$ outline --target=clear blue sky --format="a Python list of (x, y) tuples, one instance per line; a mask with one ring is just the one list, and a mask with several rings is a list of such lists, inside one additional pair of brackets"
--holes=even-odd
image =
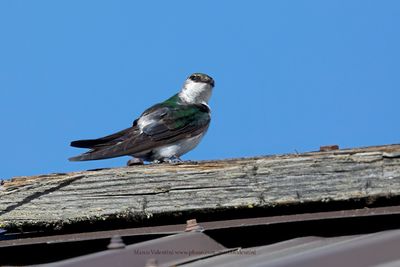
[(125, 128), (146, 108), (169, 97), (179, 90), (185, 78), (193, 72), (204, 72), (215, 78), (216, 85), (210, 105), (212, 109), (212, 124), (201, 144), (193, 151), (185, 155), (184, 159), (214, 159), (310, 151), (318, 149), (320, 145), (337, 144), (344, 148), (400, 142), (399, 104), (400, 96), (400, 1), (230, 1), (110, 1), (39, 1), (1, 0), (0, 6), (0, 119), (1, 126), (0, 178), (124, 165), (129, 157), (91, 162), (68, 162), (67, 158), (84, 150), (69, 147), (70, 140), (100, 137)]

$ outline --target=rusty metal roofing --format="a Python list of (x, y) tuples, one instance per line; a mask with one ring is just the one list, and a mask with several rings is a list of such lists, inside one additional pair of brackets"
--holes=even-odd
[(400, 206), (333, 211), (216, 221), (198, 223), (194, 220), (189, 220), (187, 224), (158, 226), (91, 232), (24, 238), (20, 236), (3, 234), (3, 241), (0, 241), (0, 265), (27, 265), (48, 263), (48, 266), (122, 266), (171, 266), (175, 265), (196, 266), (317, 266), (324, 260), (324, 267), (333, 266), (375, 266), (379, 264), (395, 264), (400, 258)]
[(209, 258), (182, 265), (190, 267), (211, 266), (216, 266), (220, 267), (229, 266), (260, 266), (315, 267), (325, 266), (324, 267), (350, 266), (354, 267), (375, 266), (382, 264), (388, 264), (400, 261), (400, 230), (395, 230), (363, 235), (334, 237), (332, 238), (310, 237), (298, 238), (266, 246), (238, 250), (227, 254)]
[(159, 262), (164, 265), (171, 266), (181, 262), (188, 262), (211, 256), (216, 255), (230, 251), (204, 234), (199, 232), (188, 232), (165, 237), (124, 247), (124, 246), (98, 253), (64, 261), (57, 263), (52, 263), (51, 266), (64, 267), (80, 266), (83, 267), (94, 267), (107, 266), (120, 267), (129, 266), (134, 267), (136, 266), (141, 267), (145, 266), (149, 261), (155, 264)]
[[(235, 228), (256, 226), (265, 225), (276, 225), (286, 223), (294, 223), (299, 222), (341, 219), (386, 216), (400, 215), (400, 206), (388, 206), (384, 207), (367, 208), (347, 210), (331, 211), (309, 213), (285, 215), (273, 216), (250, 218), (202, 222), (201, 226), (207, 231)], [(0, 248), (5, 247), (46, 243), (54, 243), (71, 242), (91, 240), (106, 238), (110, 238), (116, 235), (127, 237), (150, 235), (154, 235), (155, 237), (176, 234), (185, 230), (186, 224), (176, 224), (172, 225), (167, 225), (121, 229), (116, 230), (102, 231), (56, 235), (41, 236), (41, 232), (37, 233), (38, 237), (23, 238), (23, 234), (9, 233), (0, 230)], [(28, 233), (28, 236), (34, 236), (34, 233)]]
[(322, 266), (326, 267), (347, 266), (377, 266), (383, 264), (389, 265), (394, 264), (400, 260), (400, 230), (393, 230), (370, 234), (327, 238), (317, 237), (306, 237), (293, 239), (269, 245), (244, 249), (237, 248), (227, 249), (202, 233), (198, 232), (183, 233), (120, 248), (106, 251), (51, 264), (48, 266), (67, 267), (79, 266), (92, 267), (111, 266), (115, 267), (136, 266), (180, 266), (197, 267), (214, 266), (218, 267), (239, 266), (274, 266), (313, 267)]

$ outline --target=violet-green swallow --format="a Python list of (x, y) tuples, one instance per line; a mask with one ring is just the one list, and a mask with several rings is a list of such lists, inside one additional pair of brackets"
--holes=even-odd
[(163, 102), (155, 105), (149, 108), (142, 113), (140, 117), (136, 119), (131, 127), (110, 135), (101, 138), (88, 140), (80, 140), (71, 142), (71, 147), (88, 148), (91, 150), (81, 155), (70, 158), (69, 161), (80, 161), (104, 159), (122, 156), (132, 156), (140, 161), (161, 162), (173, 162), (180, 161), (180, 156), (188, 152), (197, 146), (209, 127), (210, 119), (210, 109), (208, 104), (214, 85), (214, 81), (210, 76), (200, 73), (194, 73), (186, 79), (180, 92)]

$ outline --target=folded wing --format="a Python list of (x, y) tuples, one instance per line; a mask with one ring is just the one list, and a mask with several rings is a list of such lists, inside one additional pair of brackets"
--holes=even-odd
[(128, 155), (142, 155), (151, 152), (151, 150), (160, 146), (173, 143), (179, 140), (195, 136), (207, 130), (210, 122), (210, 111), (207, 105), (196, 105), (164, 106), (159, 104), (150, 108), (143, 113), (141, 117), (146, 116), (146, 119), (151, 122), (141, 128), (138, 124), (138, 120), (135, 120), (132, 127), (126, 129), (111, 135), (97, 139), (91, 140), (81, 140), (72, 142), (71, 146), (87, 148), (92, 150), (78, 156), (69, 159), (72, 161), (96, 160)]

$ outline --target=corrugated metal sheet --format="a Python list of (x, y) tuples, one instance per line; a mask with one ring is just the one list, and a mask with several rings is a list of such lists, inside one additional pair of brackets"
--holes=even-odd
[(259, 266), (314, 267), (318, 267), (322, 266), (326, 267), (349, 266), (355, 267), (376, 266), (384, 264), (394, 264), (400, 260), (400, 230), (386, 231), (367, 235), (349, 236), (329, 238), (308, 237), (289, 240), (271, 245), (252, 248), (237, 251), (224, 255), (214, 257), (182, 265), (189, 267), (218, 266), (218, 267), (231, 266)]
[[(352, 218), (357, 218), (400, 215), (400, 206), (388, 206), (383, 207), (356, 209), (347, 210), (331, 211), (297, 214), (273, 216), (252, 218), (225, 220), (206, 222), (201, 223), (202, 228), (208, 231), (235, 228), (248, 227), (266, 225), (276, 225), (280, 224), (312, 221), (329, 220)], [(143, 227), (103, 231), (99, 231), (80, 233), (34, 237), (23, 238), (26, 234), (17, 234), (13, 233), (9, 234), (0, 229), (0, 248), (5, 247), (46, 243), (56, 243), (92, 240), (107, 238), (117, 235), (125, 237), (141, 236), (146, 235), (155, 235), (155, 239), (159, 235), (168, 235), (180, 233), (185, 230), (186, 224), (177, 224), (175, 225), (166, 225), (147, 227)], [(28, 233), (28, 235), (34, 235), (33, 233)], [(43, 233), (38, 233), (38, 235), (43, 235)]]
[(259, 266), (316, 267), (322, 266), (326, 267), (349, 266), (357, 267), (372, 266), (396, 266), (400, 259), (400, 230), (394, 230), (362, 235), (334, 237), (330, 238), (312, 237), (298, 238), (265, 246), (243, 249), (227, 249), (202, 233), (193, 232), (174, 235), (133, 245), (117, 250), (111, 250), (60, 262), (51, 264), (48, 266), (65, 267), (82, 266), (93, 267), (111, 266), (115, 267), (136, 266), (174, 266), (200, 267), (213, 266), (219, 267), (238, 266), (247, 266), (254, 267)]
[[(322, 261), (324, 267), (335, 266), (376, 266), (381, 265), (394, 266), (400, 259), (400, 207), (367, 208), (363, 209), (287, 215), (208, 222), (197, 225), (195, 221), (191, 221), (186, 225), (169, 225), (84, 233), (58, 235), (0, 241), (0, 265), (24, 265), (46, 263), (50, 266), (94, 266), (98, 267), (107, 266), (172, 266), (177, 265), (194, 266), (321, 266)], [(115, 249), (107, 249), (111, 236), (120, 235), (126, 244), (120, 239), (114, 238), (110, 247)]]
[(65, 267), (79, 266), (84, 267), (98, 267), (105, 266), (120, 267), (129, 266), (134, 267), (136, 266), (141, 267), (145, 266), (147, 262), (158, 262), (170, 266), (174, 265), (179, 262), (187, 262), (204, 257), (209, 257), (212, 255), (216, 255), (230, 251), (204, 234), (199, 232), (189, 232), (161, 238), (128, 246), (124, 248), (105, 251), (60, 262), (50, 264), (50, 266)]

